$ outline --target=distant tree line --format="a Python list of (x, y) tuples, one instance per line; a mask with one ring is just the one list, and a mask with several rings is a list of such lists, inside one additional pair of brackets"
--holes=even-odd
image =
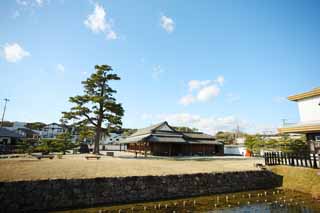
[(290, 138), (288, 135), (284, 135), (279, 139), (264, 139), (263, 135), (256, 134), (258, 135), (246, 135), (245, 144), (246, 148), (253, 153), (260, 153), (261, 150), (270, 151), (278, 151), (290, 153), (304, 152), (308, 152), (309, 151), (309, 147), (306, 140), (305, 136), (301, 136), (301, 138), (297, 139)]

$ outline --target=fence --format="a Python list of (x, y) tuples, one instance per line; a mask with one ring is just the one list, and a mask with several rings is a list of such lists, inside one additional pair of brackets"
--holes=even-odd
[(271, 165), (269, 166), (276, 165), (282, 165), (297, 166), (302, 167), (319, 168), (320, 166), (320, 158), (319, 154), (301, 153), (292, 153), (272, 152), (268, 152), (264, 154), (265, 164), (266, 165)]

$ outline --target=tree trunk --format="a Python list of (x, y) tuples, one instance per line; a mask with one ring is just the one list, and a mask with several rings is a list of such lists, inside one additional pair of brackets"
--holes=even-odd
[(96, 132), (94, 143), (94, 152), (92, 153), (96, 154), (99, 154), (99, 145), (101, 132), (101, 128), (99, 127), (97, 127)]

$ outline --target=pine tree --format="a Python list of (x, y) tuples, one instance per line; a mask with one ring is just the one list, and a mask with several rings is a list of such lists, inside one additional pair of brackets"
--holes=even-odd
[(94, 153), (99, 155), (99, 142), (102, 134), (104, 131), (107, 135), (111, 129), (115, 129), (120, 128), (122, 124), (121, 119), (124, 113), (124, 109), (123, 109), (121, 104), (116, 102), (116, 99), (112, 96), (117, 92), (109, 86), (109, 82), (113, 80), (120, 80), (117, 74), (110, 73), (113, 71), (110, 65), (96, 65), (95, 68), (96, 71), (88, 78), (81, 83), (84, 85), (84, 95), (79, 95), (72, 97), (68, 100), (76, 106), (71, 108), (69, 112), (63, 112), (63, 118), (76, 121), (75, 126), (91, 125), (95, 132), (94, 143)]

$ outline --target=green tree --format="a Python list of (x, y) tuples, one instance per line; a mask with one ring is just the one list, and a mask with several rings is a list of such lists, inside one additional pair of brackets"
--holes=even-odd
[(111, 73), (112, 69), (110, 65), (96, 65), (95, 68), (96, 71), (88, 78), (81, 83), (84, 85), (84, 94), (70, 97), (69, 101), (76, 105), (68, 112), (63, 112), (63, 118), (76, 121), (75, 125), (91, 125), (95, 131), (94, 146), (94, 153), (99, 155), (99, 142), (103, 131), (107, 134), (111, 129), (120, 128), (122, 124), (121, 119), (124, 113), (124, 109), (123, 109), (121, 104), (116, 102), (116, 100), (112, 95), (117, 92), (109, 86), (109, 82), (113, 80), (120, 80), (117, 74)]
[(251, 152), (256, 152), (260, 150), (260, 149), (263, 145), (263, 143), (259, 136), (255, 135), (247, 135), (245, 141), (245, 147)]
[(173, 127), (176, 131), (185, 132), (196, 132), (199, 130), (197, 128), (193, 128), (181, 126), (179, 127)]
[(231, 132), (226, 132), (220, 131), (216, 133), (216, 139), (220, 141), (222, 141), (226, 144), (232, 144), (234, 142), (235, 138), (235, 134)]
[(136, 131), (137, 133), (137, 129), (133, 129), (125, 128), (127, 129), (122, 129), (123, 133), (122, 131), (123, 136), (125, 136), (126, 137), (131, 135), (135, 133)]
[(89, 126), (85, 126), (87, 125), (78, 127), (79, 137), (80, 144), (81, 143), (85, 141), (94, 139), (95, 133), (93, 128)]
[(37, 145), (34, 149), (35, 152), (41, 152), (45, 154), (47, 154), (51, 152), (61, 152), (64, 154), (68, 151), (66, 150), (72, 149), (78, 146), (77, 144), (72, 143), (70, 133), (62, 133), (55, 138), (49, 139), (41, 139), (38, 146)]
[(46, 124), (41, 122), (35, 122), (31, 123), (27, 123), (26, 126), (28, 128), (35, 130), (41, 130), (45, 125), (46, 127)]

